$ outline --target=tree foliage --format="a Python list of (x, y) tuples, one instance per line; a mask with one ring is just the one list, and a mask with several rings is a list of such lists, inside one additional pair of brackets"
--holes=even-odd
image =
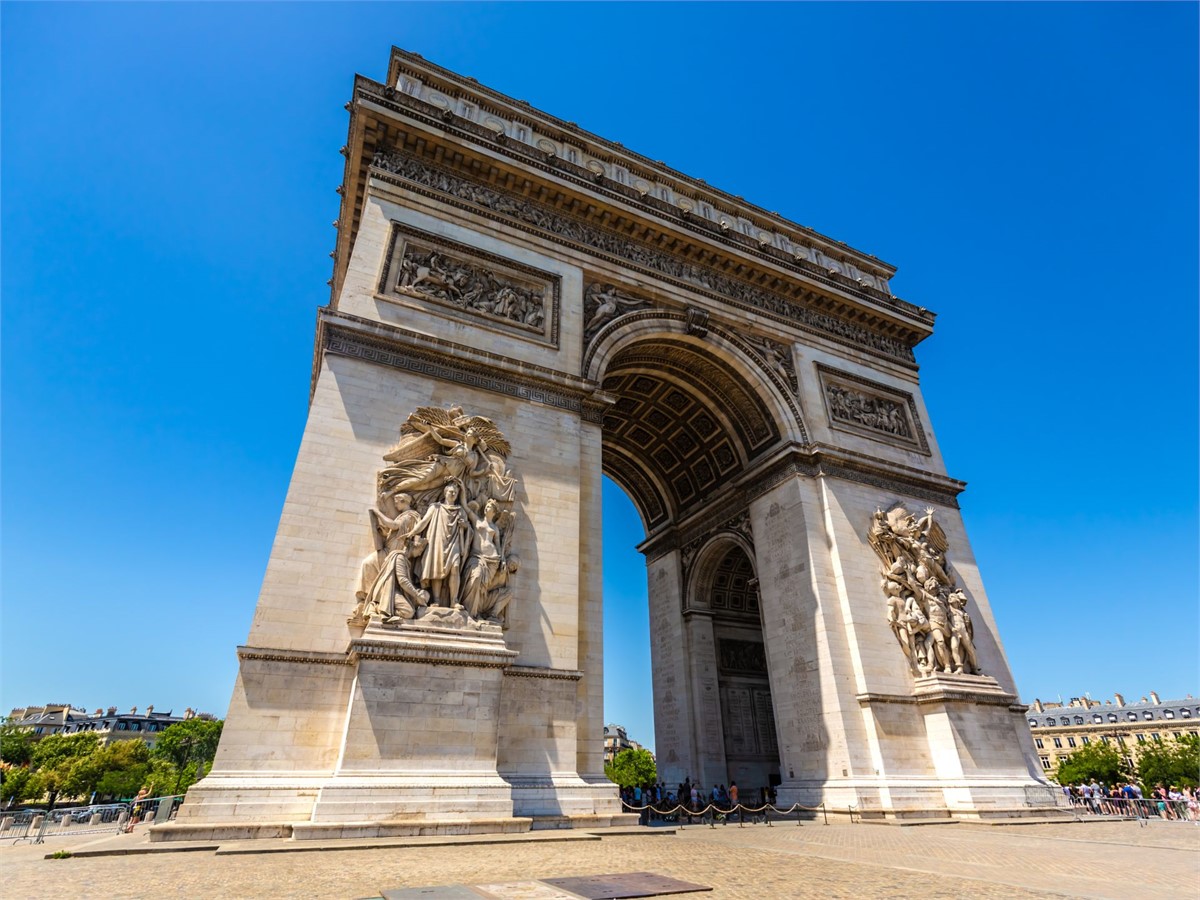
[(653, 757), (646, 749), (628, 749), (617, 754), (614, 760), (605, 764), (605, 774), (609, 779), (623, 788), (654, 783), (657, 779), (656, 765)]
[(1112, 785), (1127, 778), (1128, 774), (1121, 753), (1112, 745), (1097, 741), (1073, 751), (1068, 758), (1060, 759), (1054, 776), (1059, 784), (1067, 785), (1095, 781), (1108, 785)]
[(1140, 746), (1137, 763), (1139, 781), (1147, 793), (1160, 784), (1166, 787), (1196, 787), (1200, 776), (1200, 737), (1185, 735), (1180, 738), (1162, 741), (1152, 741)]
[(10, 720), (6, 718), (0, 725), (0, 761), (12, 766), (28, 766), (35, 741), (33, 732), (27, 727), (19, 727)]
[(193, 718), (171, 725), (161, 733), (154, 747), (153, 755), (170, 763), (175, 768), (176, 778), (173, 793), (178, 793), (203, 776), (205, 769), (214, 759), (223, 726), (223, 721)]
[(87, 758), (98, 748), (99, 738), (91, 732), (66, 735), (50, 735), (37, 742), (31, 751), (30, 765), (36, 774), (30, 786), (31, 795), (47, 794), (51, 809), (60, 795), (74, 797), (87, 790)]

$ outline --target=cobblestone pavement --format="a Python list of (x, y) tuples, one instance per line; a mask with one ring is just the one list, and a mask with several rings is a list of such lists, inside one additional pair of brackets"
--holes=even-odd
[(1057, 896), (1131, 898), (1196, 897), (1200, 862), (1200, 828), (1179, 823), (1140, 828), (1134, 823), (986, 827), (963, 824), (906, 828), (838, 823), (827, 826), (809, 822), (804, 825), (689, 827), (673, 834), (613, 836), (595, 840), (529, 840), (484, 844), (428, 841), (375, 849), (259, 853), (169, 852), (48, 860), (43, 855), (60, 847), (73, 850), (165, 847), (146, 843), (145, 836), (59, 838), (39, 846), (0, 847), (0, 895), (9, 900), (49, 896), (135, 898), (169, 895), (191, 898), (376, 898), (383, 889), (437, 885), (475, 884), (606, 873), (648, 871), (714, 887), (713, 893), (686, 896), (764, 900), (772, 898), (1020, 898)]

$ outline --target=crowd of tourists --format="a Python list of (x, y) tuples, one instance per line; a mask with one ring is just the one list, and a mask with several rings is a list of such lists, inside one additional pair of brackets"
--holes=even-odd
[(1063, 792), (1073, 807), (1080, 811), (1095, 815), (1134, 816), (1141, 818), (1157, 817), (1170, 820), (1190, 821), (1200, 824), (1200, 788), (1156, 785), (1147, 798), (1140, 786), (1131, 782), (1109, 785), (1094, 781), (1062, 786)]
[(768, 806), (773, 807), (777, 799), (774, 787), (761, 787), (750, 796), (740, 792), (735, 782), (727, 787), (723, 784), (716, 784), (706, 792), (701, 784), (692, 782), (689, 776), (674, 789), (661, 782), (622, 788), (620, 795), (626, 811), (639, 813), (643, 825), (653, 821), (678, 821), (682, 815), (691, 825), (697, 816), (703, 820), (727, 822), (729, 817), (736, 815), (741, 822), (748, 816), (753, 820), (766, 820), (765, 813)]

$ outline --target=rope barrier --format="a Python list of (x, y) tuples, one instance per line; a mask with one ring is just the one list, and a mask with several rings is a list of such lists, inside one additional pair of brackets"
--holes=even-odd
[[(725, 818), (736, 813), (739, 817), (739, 828), (744, 824), (744, 816), (747, 812), (756, 818), (761, 814), (766, 824), (770, 826), (769, 811), (781, 816), (787, 816), (797, 811), (814, 812), (821, 811), (825, 825), (829, 825), (825, 803), (810, 808), (796, 802), (786, 809), (781, 809), (771, 804), (765, 804), (759, 807), (750, 807), (740, 803), (725, 808), (710, 802), (701, 809), (693, 809), (680, 803), (672, 808), (666, 808), (650, 803), (639, 806), (624, 800), (621, 802), (627, 811), (639, 813), (649, 811), (664, 817), (686, 815), (690, 821), (694, 816), (703, 820), (711, 815), (713, 820), (719, 817)], [(802, 824), (798, 814), (797, 825)], [(710, 827), (715, 827), (714, 823), (710, 821)]]

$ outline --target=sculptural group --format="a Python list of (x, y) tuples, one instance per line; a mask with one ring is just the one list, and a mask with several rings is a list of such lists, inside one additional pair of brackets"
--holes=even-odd
[(876, 509), (867, 538), (883, 564), (881, 586), (887, 600), (887, 620), (915, 674), (928, 675), (938, 672), (957, 674), (980, 674), (973, 637), (973, 626), (966, 608), (967, 595), (957, 586), (946, 557), (948, 546), (945, 534), (930, 507), (920, 519), (910, 514), (901, 504), (886, 512)]
[(511, 548), (515, 480), (506, 463), (510, 445), (489, 418), (465, 415), (461, 408), (420, 407), (401, 427), (401, 441), (382, 458), (386, 464), (377, 475), (377, 506), (367, 511), (374, 550), (360, 563), (352, 623), (378, 618), (387, 626), (429, 617), (456, 624), (490, 622), (504, 626), (512, 593), (510, 582), (521, 562)]

